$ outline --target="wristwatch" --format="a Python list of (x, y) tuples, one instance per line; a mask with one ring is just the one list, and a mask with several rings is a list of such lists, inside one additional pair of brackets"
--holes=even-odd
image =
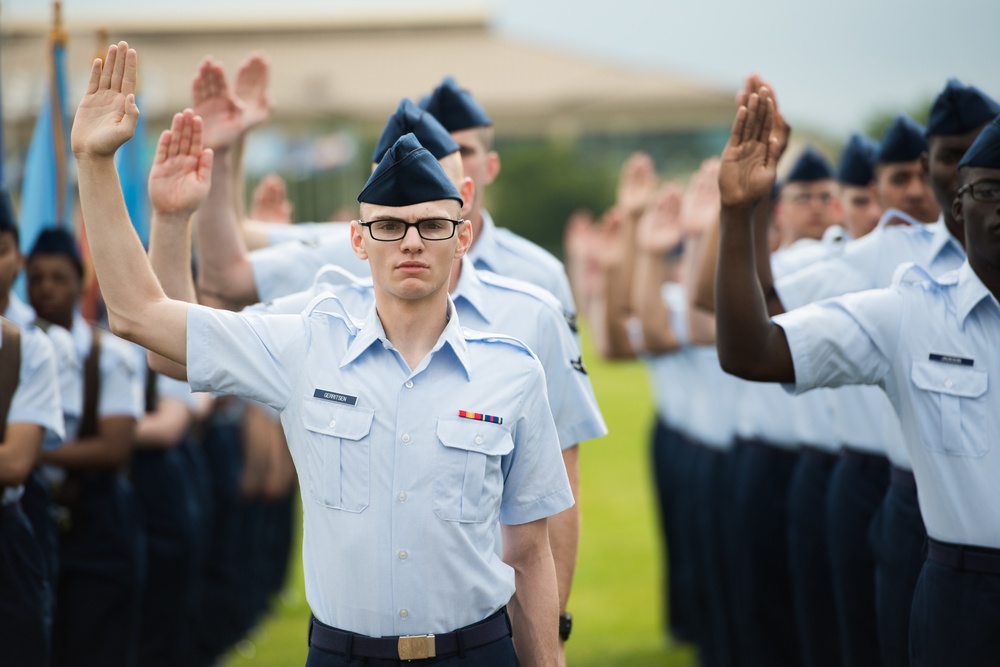
[(568, 640), (570, 636), (572, 628), (572, 614), (567, 612), (559, 616), (559, 635), (562, 641), (564, 642)]

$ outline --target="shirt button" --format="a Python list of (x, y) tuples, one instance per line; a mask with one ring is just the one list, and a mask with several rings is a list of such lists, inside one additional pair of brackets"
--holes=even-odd
[(483, 443), (483, 439), (482, 436), (476, 436), (475, 441), (475, 442), (477, 445), (481, 445)]
[(405, 387), (408, 388), (412, 388), (414, 385), (415, 384), (411, 381), (407, 381), (405, 384)]
[(398, 496), (399, 503), (400, 502), (405, 502), (407, 499), (407, 494), (404, 492), (400, 492)]
[(405, 560), (409, 556), (408, 555), (407, 551), (403, 550), (399, 551), (398, 556), (400, 560)]
[(330, 428), (334, 428), (336, 425), (336, 420), (334, 419), (329, 422), (329, 426)]
[(952, 388), (953, 386), (953, 381), (949, 379), (944, 383), (947, 388)]
[(408, 615), (408, 610), (404, 608), (401, 608), (399, 612), (399, 616), (402, 618), (406, 618)]
[(404, 444), (405, 444), (409, 443), (411, 439), (409, 434), (404, 434), (401, 439)]

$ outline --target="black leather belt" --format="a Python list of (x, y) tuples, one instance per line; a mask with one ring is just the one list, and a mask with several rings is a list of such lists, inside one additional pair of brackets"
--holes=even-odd
[(764, 454), (772, 458), (796, 459), (801, 451), (797, 448), (784, 448), (756, 439), (749, 439), (737, 437), (735, 440), (737, 446), (741, 446), (749, 450), (757, 453)]
[(344, 656), (394, 660), (416, 660), (438, 657), (480, 647), (511, 635), (510, 620), (504, 607), (486, 619), (452, 632), (435, 635), (424, 635), (381, 637), (376, 638), (335, 629), (312, 618), (309, 633), (309, 645), (328, 652)]
[(917, 487), (914, 475), (911, 471), (904, 470), (893, 466), (890, 472), (890, 478), (891, 484), (905, 488), (912, 491), (916, 491)]
[(960, 570), (989, 574), (1000, 574), (1000, 550), (982, 547), (952, 544), (941, 542), (929, 537), (928, 542), (928, 561)]
[(875, 469), (880, 471), (889, 468), (888, 460), (884, 455), (865, 452), (857, 450), (846, 448), (842, 451), (841, 455), (845, 463), (854, 467), (862, 469)]

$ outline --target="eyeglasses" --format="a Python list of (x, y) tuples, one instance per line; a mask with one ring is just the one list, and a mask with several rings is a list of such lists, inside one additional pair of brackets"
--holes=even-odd
[(804, 206), (809, 204), (813, 201), (817, 201), (824, 206), (830, 203), (834, 196), (828, 192), (813, 193), (805, 192), (790, 195), (788, 198), (794, 204)]
[(989, 180), (983, 180), (964, 185), (958, 190), (957, 195), (960, 196), (969, 191), (973, 199), (980, 202), (993, 203), (1000, 202), (1000, 182)]
[(432, 218), (411, 222), (393, 219), (384, 219), (368, 222), (358, 221), (359, 225), (367, 227), (373, 239), (380, 241), (395, 241), (403, 239), (406, 235), (410, 227), (416, 227), (419, 235), (424, 240), (433, 241), (446, 240), (453, 237), (458, 224), (462, 224), (465, 220), (457, 220)]

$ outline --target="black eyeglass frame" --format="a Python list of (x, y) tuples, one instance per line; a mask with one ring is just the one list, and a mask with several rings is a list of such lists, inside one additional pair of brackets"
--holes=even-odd
[[(371, 221), (354, 221), (361, 226), (368, 228), (369, 233), (373, 240), (384, 242), (392, 242), (404, 239), (410, 228), (415, 227), (420, 238), (426, 241), (440, 241), (447, 240), (453, 237), (457, 226), (467, 221), (463, 220), (456, 220), (445, 218), (429, 218), (411, 222), (395, 219), (383, 219)], [(389, 222), (398, 223), (404, 225), (403, 231), (398, 237), (389, 239), (380, 238), (376, 237), (371, 228), (372, 225), (381, 222)], [(443, 237), (428, 238), (424, 235), (421, 229), (421, 225), (427, 222), (449, 222), (453, 224), (450, 235)]]
[(962, 186), (957, 192), (956, 195), (960, 197), (967, 191), (974, 200), (984, 203), (995, 203), (1000, 202), (1000, 196), (994, 199), (982, 199), (976, 195), (977, 190), (976, 186), (986, 183), (994, 185), (997, 191), (1000, 192), (1000, 182), (993, 179), (983, 179)]

